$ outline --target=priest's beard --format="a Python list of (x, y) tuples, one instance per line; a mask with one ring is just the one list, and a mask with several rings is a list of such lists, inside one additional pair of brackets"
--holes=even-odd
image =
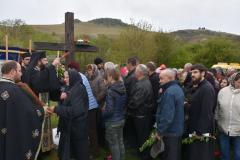
[(39, 66), (40, 70), (44, 70), (46, 66), (45, 65), (41, 63)]
[(192, 81), (193, 85), (197, 85), (202, 81), (203, 77), (201, 75), (198, 77), (192, 77)]

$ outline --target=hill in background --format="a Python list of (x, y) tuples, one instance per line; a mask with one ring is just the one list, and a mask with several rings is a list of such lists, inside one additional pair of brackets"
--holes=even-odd
[[(116, 36), (118, 35), (130, 25), (121, 21), (120, 19), (106, 18), (98, 18), (100, 19), (89, 20), (91, 21), (84, 22), (78, 19), (74, 19), (75, 25), (75, 37), (80, 37), (83, 35), (87, 35), (93, 38), (98, 36), (99, 35), (104, 35), (112, 37), (112, 36)], [(195, 42), (204, 41), (210, 39), (210, 38), (223, 37), (234, 40), (239, 41), (240, 41), (240, 36), (223, 32), (212, 31), (204, 28), (200, 28), (196, 29), (192, 29), (180, 30), (172, 32), (170, 33), (176, 37), (176, 39), (180, 39), (189, 42)], [(45, 33), (60, 36), (62, 40), (63, 37), (64, 39), (64, 22), (63, 24), (47, 25), (31, 25), (34, 29), (34, 30)]]
[(112, 26), (120, 26), (125, 27), (129, 26), (129, 25), (123, 22), (119, 19), (105, 18), (98, 18), (100, 19), (96, 19), (88, 21), (90, 23), (92, 23), (102, 25), (111, 27)]
[(171, 32), (175, 37), (183, 40), (189, 42), (196, 42), (203, 41), (207, 40), (211, 38), (218, 38), (216, 37), (222, 38), (226, 38), (238, 41), (240, 41), (240, 36), (238, 35), (222, 32), (212, 31), (204, 28), (200, 28), (195, 30), (192, 29), (180, 30), (173, 32)]
[[(101, 19), (96, 19), (86, 22), (82, 22), (81, 20), (77, 19), (74, 20), (75, 33), (75, 37), (79, 37), (82, 35), (87, 35), (93, 37), (93, 38), (99, 35), (103, 35), (102, 34), (109, 36), (115, 36), (120, 34), (128, 25), (128, 24), (122, 22), (121, 20), (108, 18), (99, 18)], [(57, 35), (63, 37), (64, 37), (65, 30), (64, 27), (64, 22), (63, 24), (45, 25), (29, 25), (31, 26), (37, 31), (49, 34)]]

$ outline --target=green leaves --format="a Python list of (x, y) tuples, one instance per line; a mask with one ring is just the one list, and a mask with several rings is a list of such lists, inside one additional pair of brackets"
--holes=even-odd
[(59, 79), (65, 78), (64, 77), (65, 68), (64, 65), (59, 65), (61, 66), (57, 66), (57, 75)]
[(156, 140), (155, 133), (156, 135), (156, 129), (154, 129), (151, 134), (149, 138), (150, 139), (147, 139), (144, 143), (139, 149), (140, 152), (142, 152), (146, 149), (152, 146)]
[(201, 136), (194, 134), (190, 136), (186, 138), (185, 137), (182, 141), (182, 144), (188, 144), (186, 145), (194, 143), (196, 141), (206, 142), (206, 143), (210, 141), (211, 138), (212, 140), (216, 139), (216, 137), (211, 135), (207, 136)]

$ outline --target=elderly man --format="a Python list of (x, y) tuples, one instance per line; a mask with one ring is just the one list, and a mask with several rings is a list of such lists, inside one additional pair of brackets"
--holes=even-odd
[(20, 64), (14, 61), (10, 61), (5, 63), (1, 69), (2, 74), (2, 78), (0, 80), (0, 160), (9, 160), (20, 159), (29, 160), (36, 159), (38, 154), (38, 149), (41, 137), (42, 132), (42, 123), (44, 116), (44, 110), (40, 102), (28, 87), (22, 88), (24, 85), (21, 83), (15, 84), (21, 80), (21, 68)]
[(157, 136), (156, 134), (157, 139), (163, 138), (166, 147), (164, 152), (162, 155), (161, 160), (180, 160), (181, 154), (181, 137), (183, 133), (184, 123), (184, 94), (180, 86), (179, 86), (177, 81), (175, 81), (176, 73), (176, 72), (170, 69), (164, 69), (160, 74), (160, 82), (162, 90), (162, 92), (158, 100), (158, 105), (156, 117), (157, 127)]
[[(148, 78), (148, 74), (147, 67), (143, 64), (139, 64), (136, 68), (135, 75), (137, 82), (134, 88), (132, 89), (131, 94), (132, 96), (130, 100), (129, 99), (128, 107), (130, 115), (133, 117), (134, 128), (136, 129), (136, 136), (138, 144), (138, 147), (141, 147), (142, 145), (147, 139), (150, 133), (150, 129), (149, 124), (151, 114), (150, 114), (153, 108), (153, 92), (151, 84)], [(146, 150), (141, 156), (142, 159), (148, 159), (148, 153)]]

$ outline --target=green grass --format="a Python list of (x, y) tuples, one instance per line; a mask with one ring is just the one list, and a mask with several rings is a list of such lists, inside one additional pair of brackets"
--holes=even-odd
[[(45, 160), (58, 160), (57, 153), (57, 151), (55, 150), (51, 151), (44, 159)], [(100, 152), (100, 156), (95, 160), (104, 160), (109, 153), (107, 150), (101, 149)], [(131, 152), (127, 151), (125, 160), (138, 160), (140, 159), (136, 157), (131, 154)]]

